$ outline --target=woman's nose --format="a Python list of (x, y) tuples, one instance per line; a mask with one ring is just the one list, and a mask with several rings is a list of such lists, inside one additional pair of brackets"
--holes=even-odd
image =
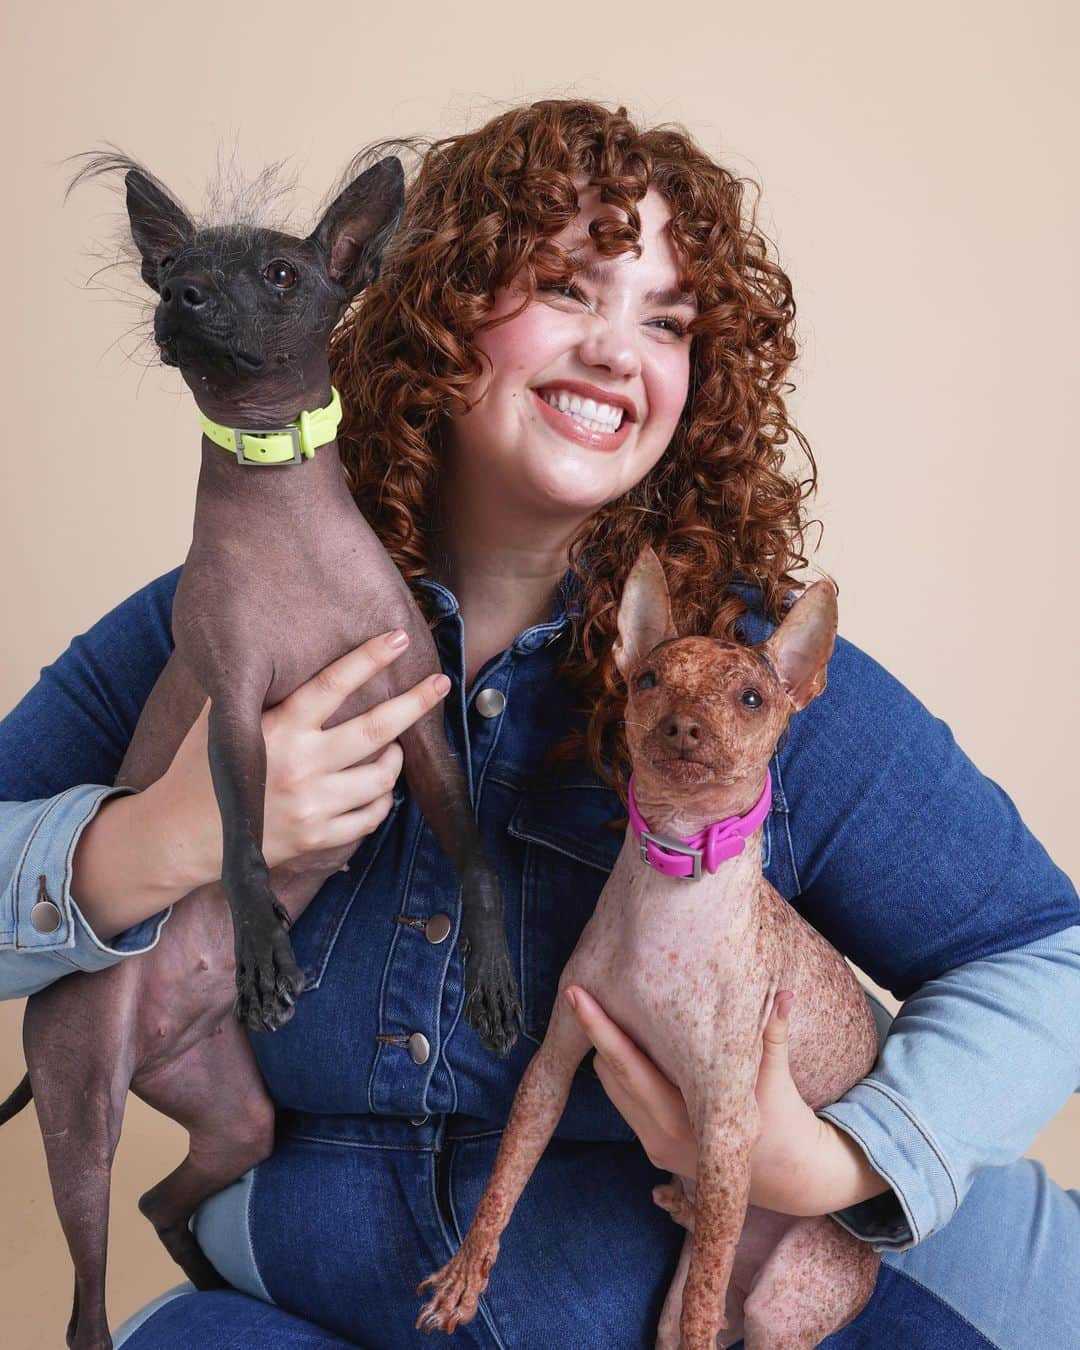
[(614, 376), (623, 378), (637, 376), (641, 367), (640, 357), (631, 332), (623, 325), (598, 317), (580, 346), (580, 354), (585, 364), (605, 370)]

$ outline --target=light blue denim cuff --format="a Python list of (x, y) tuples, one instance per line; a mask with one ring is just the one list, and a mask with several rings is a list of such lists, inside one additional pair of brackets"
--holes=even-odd
[[(17, 959), (5, 958), (0, 965), (0, 998), (20, 997), (37, 991), (71, 970), (93, 971), (112, 965), (124, 957), (146, 951), (155, 946), (171, 910), (165, 910), (118, 935), (110, 944), (100, 940), (85, 919), (70, 893), (72, 861), (79, 837), (105, 800), (132, 792), (129, 788), (81, 784), (43, 802), (20, 804), (28, 812), (36, 811), (14, 869), (6, 896), (0, 902), (0, 954), (5, 948), (18, 953)], [(31, 921), (31, 912), (40, 902), (53, 905), (60, 921), (51, 931), (40, 931)]]
[(870, 1162), (892, 1188), (881, 1195), (834, 1212), (831, 1217), (853, 1236), (870, 1243), (875, 1251), (905, 1251), (942, 1226), (954, 1214), (960, 1203), (960, 1190), (940, 1147), (899, 1097), (877, 1081), (864, 1080), (856, 1084), (840, 1101), (816, 1112), (852, 1137), (860, 1146)]

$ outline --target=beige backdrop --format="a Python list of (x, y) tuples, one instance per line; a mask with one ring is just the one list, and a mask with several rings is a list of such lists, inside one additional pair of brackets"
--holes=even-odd
[[(915, 0), (900, 8), (826, 2), (583, 5), (556, 0), (524, 9), (501, 4), (309, 5), (191, 0), (181, 9), (113, 0), (97, 6), (6, 0), (2, 121), (8, 128), (3, 260), (5, 394), (0, 553), (4, 655), (0, 710), (12, 704), (70, 638), (120, 599), (185, 555), (199, 446), (193, 405), (175, 373), (128, 355), (137, 311), (85, 286), (88, 246), (111, 229), (115, 200), (100, 187), (81, 191), (64, 207), (62, 157), (108, 139), (137, 154), (195, 206), (220, 145), (238, 142), (246, 166), (295, 155), (310, 204), (362, 143), (380, 136), (458, 130), (519, 99), (569, 92), (626, 103), (645, 120), (682, 120), (714, 154), (765, 183), (763, 218), (796, 285), (804, 347), (793, 406), (820, 459), (825, 536), (817, 560), (840, 580), (842, 627), (946, 719), (981, 769), (1004, 785), (1060, 865), (1076, 878), (1077, 659), (1074, 516), (1078, 482), (1069, 390), (1074, 385), (1077, 207), (1071, 84), (1077, 45), (1076, 7), (1044, 0), (976, 5)], [(71, 1291), (69, 1261), (53, 1214), (33, 1112), (27, 1112), (0, 1137), (0, 1293), (5, 1345), (44, 1350), (60, 1343)], [(181, 1131), (132, 1100), (115, 1173), (109, 1295), (114, 1322), (178, 1278), (134, 1204), (183, 1154)], [(1080, 1186), (1080, 1098), (1075, 1097), (1032, 1147), (1063, 1185)], [(0, 1008), (0, 1090), (22, 1074), (18, 1005)]]

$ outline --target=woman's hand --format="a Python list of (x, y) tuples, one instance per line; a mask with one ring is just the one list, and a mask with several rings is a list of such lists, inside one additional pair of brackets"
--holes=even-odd
[[(304, 854), (354, 844), (374, 831), (386, 817), (392, 802), (392, 788), (402, 768), (403, 754), (396, 737), (438, 703), (451, 686), (445, 675), (430, 676), (405, 692), (329, 729), (323, 726), (348, 697), (408, 648), (408, 635), (398, 630), (370, 639), (321, 670), (261, 717), (267, 764), (262, 846), (269, 868)], [(172, 831), (178, 874), (185, 878), (187, 890), (221, 875), (222, 827), (209, 769), (207, 750), (208, 700), (163, 777), (147, 791), (174, 824)]]
[[(887, 1190), (887, 1183), (869, 1165), (858, 1144), (830, 1123), (816, 1116), (802, 1098), (792, 1078), (788, 1058), (788, 1016), (794, 995), (789, 991), (779, 991), (763, 1034), (762, 1056), (755, 1091), (761, 1130), (751, 1156), (750, 1203), (779, 1212), (800, 1215), (824, 1214)], [(630, 1125), (655, 1166), (693, 1180), (697, 1171), (697, 1145), (681, 1093), (606, 1014), (585, 990), (571, 985), (565, 992), (583, 1030), (596, 1048), (595, 1069), (610, 1099)]]

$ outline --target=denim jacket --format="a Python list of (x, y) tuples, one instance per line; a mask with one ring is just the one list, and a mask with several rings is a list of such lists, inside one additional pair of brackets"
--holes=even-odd
[[(855, 1139), (892, 1189), (833, 1217), (879, 1250), (905, 1250), (942, 1227), (956, 1211), (978, 1169), (1014, 1161), (1080, 1085), (1080, 906), (1074, 886), (1030, 833), (1004, 790), (977, 770), (941, 721), (869, 656), (841, 637), (830, 664), (826, 691), (798, 716), (772, 762), (774, 796), (763, 830), (763, 870), (776, 889), (844, 954), (904, 1003), (872, 1072), (821, 1114)], [(464, 625), (454, 596), (438, 583), (422, 581), (437, 612), (436, 642), (453, 686), (445, 702), (446, 733), (466, 775), (482, 834), (502, 879), (524, 1013), (524, 1033), (508, 1061), (487, 1055), (461, 1020), (462, 968), (456, 942), (460, 889), (449, 862), (400, 783), (387, 819), (357, 849), (348, 870), (331, 876), (293, 930), (294, 947), (310, 983), (283, 1031), (254, 1037), (259, 1063), (280, 1111), (330, 1121), (339, 1116), (460, 1117), (482, 1128), (501, 1128), (522, 1070), (544, 1033), (562, 966), (574, 947), (621, 847), (618, 798), (583, 761), (544, 768), (545, 751), (579, 722), (573, 690), (554, 673), (569, 636), (574, 590), (568, 575), (546, 622), (527, 629), (464, 689)], [(0, 997), (25, 996), (74, 968), (96, 970), (157, 943), (167, 911), (104, 945), (89, 928), (70, 892), (71, 858), (81, 831), (105, 799), (148, 694), (171, 652), (170, 616), (178, 569), (149, 584), (72, 642), (0, 726)], [(632, 1139), (592, 1073), (579, 1073), (558, 1133), (563, 1139)], [(735, 583), (750, 608), (740, 623), (746, 638), (759, 643), (773, 630), (754, 588)], [(450, 940), (429, 940), (427, 921), (438, 913), (450, 918)], [(52, 931), (29, 917), (42, 901), (56, 908)], [(499, 690), (500, 700), (475, 701), (479, 690)]]

